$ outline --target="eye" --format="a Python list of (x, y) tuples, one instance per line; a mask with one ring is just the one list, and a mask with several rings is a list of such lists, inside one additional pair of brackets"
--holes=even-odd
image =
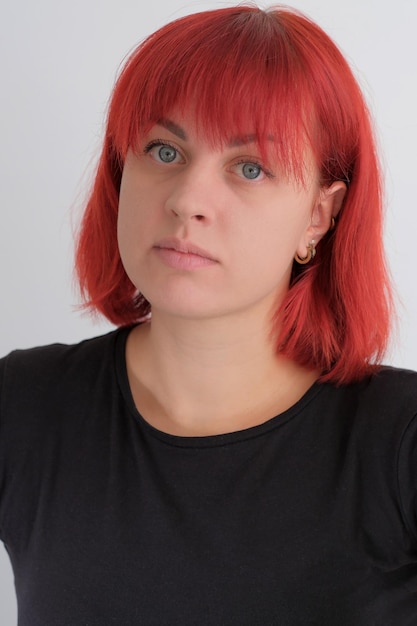
[(273, 173), (268, 170), (256, 161), (250, 161), (242, 160), (235, 165), (237, 166), (239, 175), (248, 180), (262, 180), (265, 176), (271, 179), (275, 177)]
[(164, 145), (159, 148), (158, 152), (157, 152), (160, 159), (164, 162), (169, 163), (173, 162), (176, 158), (177, 154), (177, 151), (172, 147), (168, 145)]
[(247, 163), (243, 163), (242, 166), (242, 173), (245, 178), (252, 180), (257, 178), (261, 175), (262, 171), (262, 169), (258, 164), (249, 162)]
[(144, 150), (145, 154), (151, 154), (155, 160), (164, 163), (172, 163), (178, 161), (178, 159), (181, 159), (181, 155), (175, 147), (167, 143), (158, 140), (150, 143), (146, 146)]

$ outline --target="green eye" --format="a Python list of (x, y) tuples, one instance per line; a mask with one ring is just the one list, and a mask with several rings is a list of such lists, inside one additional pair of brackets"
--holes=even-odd
[(166, 163), (170, 163), (174, 161), (176, 159), (177, 155), (177, 151), (172, 147), (168, 145), (164, 145), (159, 148), (158, 153), (160, 160)]
[(258, 178), (261, 173), (261, 167), (254, 163), (245, 163), (242, 168), (242, 172), (245, 178), (250, 179), (252, 180)]

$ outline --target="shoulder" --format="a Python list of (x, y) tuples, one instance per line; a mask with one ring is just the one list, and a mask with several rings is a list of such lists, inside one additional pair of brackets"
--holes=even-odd
[(318, 411), (330, 429), (335, 428), (348, 440), (363, 450), (365, 455), (383, 448), (394, 453), (399, 449), (405, 432), (412, 424), (416, 424), (417, 408), (417, 372), (385, 366), (375, 371), (371, 376), (356, 382), (340, 386), (324, 383), (324, 388), (318, 398)]
[(375, 538), (385, 527), (383, 520), (390, 516), (389, 527), (400, 517), (414, 537), (417, 538), (416, 477), (417, 465), (417, 375), (414, 371), (385, 366), (375, 371), (371, 376), (358, 382), (339, 386), (324, 384), (320, 408), (325, 420), (327, 434), (328, 450), (337, 442), (338, 463), (346, 469), (346, 476), (351, 478), (352, 493), (362, 501), (363, 524), (369, 525)]
[(59, 343), (22, 350), (16, 350), (0, 360), (0, 399), (2, 409), (6, 406), (28, 404), (35, 402), (47, 393), (51, 397), (55, 395), (60, 395), (63, 389), (70, 390), (72, 386), (78, 387), (81, 383), (85, 386), (90, 385), (94, 379), (103, 377), (105, 371), (109, 371), (113, 365), (116, 346), (125, 333), (127, 329), (118, 329), (107, 334), (70, 345)]
[(372, 375), (360, 381), (340, 386), (329, 385), (329, 392), (335, 400), (355, 406), (357, 412), (365, 412), (370, 415), (376, 415), (381, 417), (388, 414), (395, 414), (412, 412), (417, 413), (417, 372), (409, 370), (386, 366), (381, 366)]
[(14, 351), (0, 361), (0, 458), (15, 467), (17, 462), (16, 455), (41, 454), (47, 440), (61, 440), (66, 434), (71, 442), (85, 423), (99, 422), (112, 405), (112, 400), (118, 393), (117, 363), (121, 361), (127, 329), (119, 329), (110, 333), (71, 345), (55, 344), (23, 350)]
[(53, 374), (58, 366), (70, 369), (89, 362), (102, 358), (104, 354), (112, 351), (118, 336), (125, 329), (119, 329), (104, 335), (84, 340), (74, 344), (57, 343), (25, 349), (14, 350), (6, 356), (0, 359), (0, 370), (4, 376), (12, 372), (18, 372), (22, 374), (29, 372), (35, 376), (39, 374), (44, 375), (49, 371)]
[(120, 332), (120, 329), (103, 335), (83, 340), (73, 344), (56, 343), (24, 349), (18, 349), (11, 352), (0, 360), (0, 364), (3, 369), (11, 366), (26, 367), (32, 364), (38, 366), (45, 366), (52, 365), (57, 362), (64, 362), (69, 359), (80, 358), (81, 360), (85, 356), (90, 356), (97, 352), (101, 352), (105, 347), (113, 342), (116, 334)]
[(417, 372), (410, 370), (400, 369), (392, 367), (384, 367), (371, 377), (364, 396), (363, 401), (374, 406), (378, 409), (380, 415), (389, 417), (391, 414), (399, 419), (402, 415), (406, 424), (411, 421), (417, 421), (412, 418), (417, 417)]
[(417, 540), (416, 474), (417, 470), (417, 375), (415, 371), (384, 367), (370, 380), (364, 402), (369, 406), (374, 405), (373, 416), (367, 428), (364, 447), (367, 455), (375, 459), (374, 465), (377, 470), (373, 476), (372, 485), (374, 489), (380, 476), (385, 476), (392, 470), (392, 474), (395, 478), (395, 488), (398, 495), (397, 503), (406, 527), (413, 538)]
[(363, 402), (371, 403), (382, 411), (386, 412), (393, 408), (396, 411), (413, 411), (417, 414), (417, 372), (410, 370), (401, 369), (392, 367), (384, 366), (374, 373), (368, 380), (361, 392), (361, 397)]
[(369, 378), (370, 388), (380, 391), (396, 392), (417, 393), (417, 371), (387, 366), (382, 366)]

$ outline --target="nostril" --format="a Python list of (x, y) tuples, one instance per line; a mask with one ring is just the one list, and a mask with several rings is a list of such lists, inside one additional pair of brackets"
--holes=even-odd
[(204, 219), (204, 216), (202, 215), (196, 215), (195, 218), (199, 221), (200, 221)]

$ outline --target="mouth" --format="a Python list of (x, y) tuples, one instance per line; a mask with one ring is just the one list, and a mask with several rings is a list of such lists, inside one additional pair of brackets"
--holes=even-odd
[(161, 240), (154, 245), (155, 248), (164, 250), (172, 250), (181, 254), (188, 255), (194, 255), (213, 262), (217, 262), (217, 260), (211, 253), (204, 249), (196, 245), (191, 242), (185, 240), (181, 240), (177, 238), (166, 238)]
[(167, 266), (175, 270), (187, 271), (197, 270), (218, 264), (218, 261), (211, 253), (188, 241), (175, 238), (166, 238), (157, 242), (153, 247), (153, 249), (158, 258)]

